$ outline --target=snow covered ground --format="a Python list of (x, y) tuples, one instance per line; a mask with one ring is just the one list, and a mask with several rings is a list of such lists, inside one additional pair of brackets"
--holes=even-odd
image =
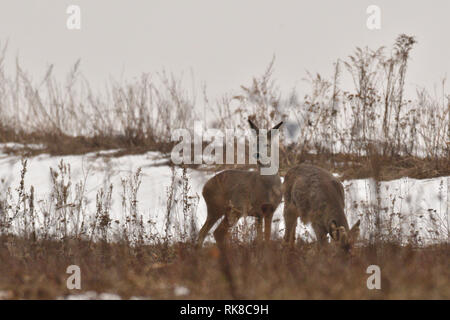
[[(162, 236), (165, 232), (168, 190), (172, 181), (172, 172), (168, 164), (169, 159), (163, 157), (157, 153), (151, 152), (141, 155), (130, 155), (119, 157), (108, 157), (108, 152), (77, 156), (52, 157), (48, 155), (40, 155), (29, 159), (25, 182), (26, 189), (33, 185), (37, 202), (47, 201), (52, 187), (50, 168), (56, 169), (61, 160), (71, 166), (72, 189), (77, 182), (81, 182), (85, 187), (87, 213), (94, 214), (95, 210), (97, 191), (101, 188), (107, 190), (109, 185), (113, 185), (111, 216), (113, 220), (123, 221), (122, 198), (122, 178), (129, 179), (140, 167), (142, 171), (142, 181), (137, 196), (139, 212), (144, 216), (144, 221), (153, 220), (153, 231)], [(381, 183), (379, 187), (380, 192), (377, 198), (376, 184), (370, 179), (344, 181), (346, 193), (346, 212), (350, 226), (360, 218), (363, 238), (369, 238), (374, 224), (373, 205), (379, 204), (383, 225), (391, 231), (387, 236), (401, 238), (416, 233), (416, 238), (423, 243), (442, 241), (449, 241), (449, 194), (450, 176), (421, 180), (406, 178)], [(20, 180), (21, 162), (20, 157), (3, 155), (0, 158), (0, 175), (1, 183), (0, 190), (3, 195), (9, 186), (14, 198)], [(198, 201), (198, 205), (194, 209), (197, 227), (201, 227), (206, 217), (206, 206), (201, 194), (202, 186), (213, 174), (198, 170), (188, 170), (190, 189), (194, 204)], [(180, 200), (182, 187), (181, 170), (176, 169), (174, 204), (171, 211), (171, 223), (183, 222), (182, 204)], [(283, 204), (281, 204), (274, 216), (274, 233), (282, 237), (284, 226), (282, 216)], [(299, 224), (297, 233), (306, 240), (315, 238), (311, 227)], [(211, 235), (207, 240), (213, 241)], [(246, 220), (251, 222), (251, 217)]]

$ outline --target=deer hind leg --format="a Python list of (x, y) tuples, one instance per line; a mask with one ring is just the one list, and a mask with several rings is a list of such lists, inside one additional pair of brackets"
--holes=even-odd
[(223, 246), (225, 243), (229, 235), (229, 231), (236, 223), (240, 217), (240, 215), (236, 210), (228, 209), (226, 214), (224, 218), (214, 232), (214, 235), (216, 242), (219, 246)]
[(204, 240), (206, 237), (208, 233), (213, 226), (218, 220), (220, 217), (220, 215), (213, 216), (209, 215), (208, 215), (206, 220), (204, 224), (199, 232), (197, 243), (197, 247), (201, 247), (203, 244)]
[(284, 242), (290, 245), (294, 245), (295, 241), (297, 223), (297, 219), (298, 217), (296, 211), (296, 210), (292, 205), (288, 204), (286, 204), (286, 206), (284, 210), (285, 230)]

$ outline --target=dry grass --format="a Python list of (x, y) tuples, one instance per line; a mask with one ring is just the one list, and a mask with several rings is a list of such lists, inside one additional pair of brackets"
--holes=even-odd
[[(60, 155), (119, 148), (131, 153), (153, 150), (168, 152), (172, 145), (170, 138), (174, 128), (185, 128), (192, 131), (194, 120), (202, 120), (204, 127), (227, 128), (247, 128), (246, 119), (250, 117), (262, 127), (285, 119), (288, 134), (294, 142), (284, 142), (286, 158), (289, 164), (310, 154), (331, 158), (340, 154), (365, 156), (370, 145), (374, 145), (385, 158), (414, 157), (438, 163), (450, 157), (450, 102), (444, 78), (439, 89), (433, 94), (418, 88), (416, 97), (405, 97), (405, 82), (409, 59), (415, 44), (414, 37), (400, 35), (396, 40), (391, 54), (386, 54), (383, 47), (375, 50), (357, 48), (347, 60), (337, 60), (331, 78), (308, 74), (309, 90), (303, 94), (297, 88), (287, 95), (283, 94), (273, 78), (274, 60), (261, 77), (255, 77), (250, 85), (242, 86), (236, 95), (225, 94), (217, 100), (210, 99), (204, 89), (202, 99), (197, 99), (198, 92), (187, 85), (185, 79), (164, 73), (144, 74), (140, 79), (130, 82), (111, 82), (106, 85), (104, 91), (94, 92), (82, 75), (79, 60), (74, 65), (63, 84), (52, 75), (51, 65), (41, 81), (32, 80), (17, 61), (15, 75), (7, 74), (2, 64), (7, 53), (5, 44), (0, 52), (0, 142), (39, 143), (45, 146), (39, 151), (24, 150), (31, 154), (42, 152)], [(341, 88), (340, 82), (344, 72), (354, 80), (354, 88)]]
[[(431, 159), (423, 158), (412, 156), (398, 156), (394, 157), (379, 155), (362, 156), (347, 154), (336, 154), (332, 155), (322, 154), (297, 154), (288, 151), (280, 153), (280, 166), (279, 171), (282, 176), (295, 164), (303, 163), (316, 165), (333, 172), (339, 174), (342, 180), (359, 179), (369, 178), (374, 176), (374, 158), (379, 166), (379, 180), (386, 181), (407, 177), (418, 179), (432, 178), (443, 176), (450, 176), (450, 162), (447, 158)], [(203, 166), (198, 170), (217, 171), (234, 168), (247, 169), (252, 165), (228, 165), (224, 164), (211, 167)], [(190, 167), (199, 167), (193, 165)]]
[[(0, 249), (0, 288), (9, 294), (10, 299), (53, 299), (59, 296), (88, 291), (115, 293), (126, 299), (135, 296), (149, 297), (156, 299), (232, 299), (227, 278), (222, 274), (218, 249), (214, 246), (197, 251), (188, 243), (175, 243), (167, 249), (162, 245), (143, 245), (132, 247), (123, 242), (111, 244), (103, 243), (91, 243), (79, 240), (34, 242), (18, 237), (2, 237)], [(354, 250), (352, 257), (340, 254), (330, 249), (317, 250), (314, 245), (300, 245), (292, 250), (283, 249), (278, 241), (267, 246), (259, 247), (253, 244), (236, 243), (230, 247), (232, 274), (239, 297), (251, 299), (450, 299), (449, 245), (441, 245), (418, 249), (387, 243), (380, 243), (374, 246), (363, 246)], [(82, 290), (67, 290), (66, 285), (66, 268), (73, 263), (81, 267)], [(369, 276), (366, 272), (367, 267), (374, 264), (381, 267), (381, 290), (369, 290), (365, 284)], [(175, 287), (187, 287), (189, 294), (177, 296)]]

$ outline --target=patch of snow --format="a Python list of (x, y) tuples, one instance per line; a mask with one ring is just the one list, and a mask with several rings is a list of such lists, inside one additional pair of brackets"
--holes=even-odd
[(128, 300), (153, 300), (149, 297), (143, 297), (137, 296), (133, 296)]
[(35, 150), (45, 149), (45, 145), (41, 144), (24, 144), (12, 142), (8, 142), (6, 143), (0, 143), (0, 150), (7, 148), (9, 149), (18, 150), (22, 149), (27, 148)]
[[(25, 183), (26, 190), (34, 185), (36, 202), (42, 204), (49, 200), (52, 185), (49, 167), (56, 169), (61, 160), (70, 165), (71, 169), (72, 188), (78, 181), (84, 184), (88, 212), (94, 214), (96, 210), (96, 195), (100, 188), (108, 190), (110, 184), (114, 185), (110, 216), (112, 220), (125, 221), (122, 206), (122, 179), (129, 178), (141, 167), (142, 173), (142, 181), (137, 196), (137, 206), (145, 221), (152, 221), (152, 232), (164, 237), (167, 206), (168, 190), (172, 182), (172, 169), (164, 164), (171, 160), (155, 151), (139, 155), (127, 155), (119, 157), (93, 157), (92, 155), (55, 157), (40, 155), (29, 159)], [(376, 183), (371, 179), (365, 179), (344, 181), (346, 201), (346, 212), (350, 226), (360, 219), (363, 238), (370, 238), (373, 221), (373, 205), (380, 205), (382, 213), (380, 217), (384, 223), (390, 223), (394, 231), (407, 235), (414, 231), (411, 226), (418, 232), (418, 236), (425, 242), (449, 241), (449, 194), (450, 176), (421, 180), (406, 178), (380, 183), (378, 195)], [(194, 220), (198, 231), (206, 219), (206, 205), (202, 195), (203, 184), (215, 173), (198, 170), (187, 169), (190, 187), (190, 195), (198, 200)], [(12, 196), (17, 197), (14, 189), (18, 187), (20, 179), (21, 161), (19, 157), (0, 158), (0, 191), (2, 195), (11, 186)], [(182, 210), (181, 195), (182, 186), (181, 169), (177, 168), (174, 183), (175, 190), (174, 197), (175, 201), (171, 211), (172, 224), (185, 223)], [(276, 236), (282, 237), (284, 232), (283, 202), (275, 212), (273, 231)], [(297, 231), (300, 237), (308, 241), (314, 239), (312, 228), (299, 223)], [(253, 225), (253, 218), (249, 217), (240, 220), (237, 226)], [(214, 241), (211, 232), (206, 241)], [(176, 233), (172, 227), (171, 232)]]
[(175, 296), (185, 296), (190, 294), (190, 290), (187, 288), (183, 286), (177, 286), (179, 285), (175, 286), (174, 291)]
[(119, 295), (110, 293), (102, 293), (98, 294), (94, 291), (88, 291), (78, 294), (73, 294), (65, 296), (59, 297), (58, 296), (57, 300), (121, 300), (121, 298)]
[(1, 291), (0, 289), (0, 300), (7, 300), (12, 298), (12, 292), (10, 291)]

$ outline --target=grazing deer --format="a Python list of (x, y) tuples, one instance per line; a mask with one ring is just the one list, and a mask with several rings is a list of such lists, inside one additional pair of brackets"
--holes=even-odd
[(295, 233), (298, 216), (304, 224), (311, 223), (313, 229), (320, 244), (327, 243), (327, 234), (348, 252), (359, 234), (359, 219), (350, 231), (344, 211), (345, 207), (345, 200), (344, 189), (340, 181), (325, 170), (315, 166), (303, 164), (292, 168), (288, 171), (284, 179), (283, 190), (285, 203), (284, 210), (284, 217), (286, 227), (284, 241), (292, 245), (295, 243)]
[[(261, 163), (259, 149), (259, 130), (251, 120), (248, 120), (250, 127), (256, 131), (257, 137), (257, 151), (256, 155), (258, 171), (230, 170), (226, 170), (219, 173), (206, 182), (202, 192), (204, 198), (207, 206), (207, 219), (199, 233), (197, 246), (201, 247), (208, 232), (221, 217), (225, 216), (214, 232), (215, 239), (218, 244), (222, 244), (228, 234), (229, 230), (240, 218), (248, 215), (256, 217), (257, 221), (257, 241), (262, 240), (262, 219), (264, 219), (264, 237), (266, 241), (270, 241), (271, 231), (271, 226), (273, 214), (280, 203), (282, 198), (282, 186), (279, 174), (267, 175), (261, 174), (261, 170), (265, 165)], [(275, 131), (270, 131), (267, 136), (268, 146), (271, 142), (271, 134)], [(276, 131), (283, 123), (282, 121), (271, 129)]]

